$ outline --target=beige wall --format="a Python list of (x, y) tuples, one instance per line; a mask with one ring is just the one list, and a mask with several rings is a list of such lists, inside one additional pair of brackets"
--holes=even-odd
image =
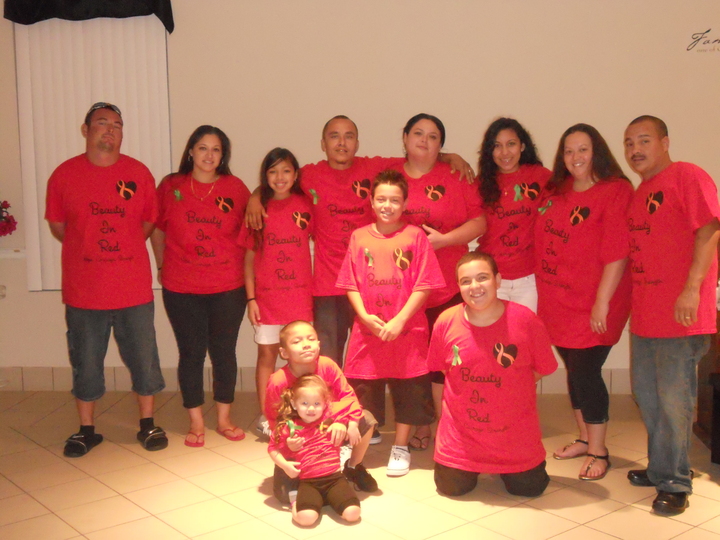
[[(720, 113), (716, 94), (720, 84), (720, 43), (685, 51), (693, 33), (717, 27), (709, 36), (720, 39), (720, 22), (715, 1), (659, 2), (655, 0), (556, 0), (549, 2), (462, 0), (367, 0), (353, 3), (335, 0), (243, 2), (228, 0), (174, 1), (176, 30), (168, 39), (173, 164), (177, 162), (189, 133), (203, 122), (221, 126), (234, 141), (232, 169), (253, 188), (262, 156), (273, 146), (288, 146), (303, 163), (322, 159), (319, 143), (321, 125), (333, 114), (348, 114), (359, 124), (362, 154), (398, 155), (401, 151), (400, 129), (409, 117), (421, 111), (439, 115), (448, 129), (446, 148), (473, 162), (485, 126), (497, 115), (514, 115), (529, 128), (547, 165), (551, 161), (561, 131), (579, 121), (596, 125), (622, 163), (622, 131), (629, 120), (646, 112), (665, 118), (670, 128), (673, 158), (696, 162), (720, 180), (720, 153), (717, 148)], [(8, 258), (11, 248), (24, 249), (12, 23), (2, 19), (0, 31), (0, 199), (9, 199), (22, 226), (12, 237), (0, 239), (0, 285), (7, 286), (7, 298), (0, 301), (0, 366), (67, 366), (63, 314), (58, 292), (27, 293), (24, 258)], [(157, 327), (163, 367), (175, 365), (176, 347), (159, 300)], [(238, 348), (241, 366), (254, 366), (255, 347), (245, 323)], [(627, 368), (627, 344), (625, 339), (614, 351), (608, 367)], [(112, 345), (108, 365), (121, 365)]]

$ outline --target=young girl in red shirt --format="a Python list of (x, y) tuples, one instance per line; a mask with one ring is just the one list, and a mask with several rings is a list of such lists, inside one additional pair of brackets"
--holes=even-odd
[[(334, 423), (349, 423), (343, 408), (332, 416), (329, 406), (331, 396), (327, 384), (318, 375), (308, 374), (298, 378), (291, 387), (283, 391), (281, 403), (278, 410), (278, 420), (268, 450), (271, 459), (292, 478), (300, 477), (296, 501), (292, 503), (293, 520), (300, 526), (311, 526), (316, 522), (323, 506), (328, 503), (345, 521), (354, 522), (360, 518), (360, 503), (352, 487), (340, 471), (339, 446), (334, 444), (328, 427)], [(290, 449), (302, 444), (300, 448), (294, 451)]]
[[(280, 346), (279, 333), (283, 326), (295, 320), (312, 321), (312, 268), (309, 244), (312, 226), (311, 208), (299, 185), (299, 165), (293, 153), (283, 148), (275, 148), (266, 155), (261, 165), (260, 178), (261, 201), (268, 216), (263, 229), (257, 231), (244, 227), (240, 242), (246, 248), (245, 263), (248, 317), (255, 328), (255, 341), (258, 345), (256, 376), (256, 387), (261, 410), (264, 410), (267, 383), (274, 370)], [(269, 435), (269, 426), (265, 417), (261, 415), (256, 429)]]

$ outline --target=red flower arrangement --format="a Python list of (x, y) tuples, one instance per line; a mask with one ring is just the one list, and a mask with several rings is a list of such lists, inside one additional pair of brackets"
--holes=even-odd
[(6, 201), (2, 201), (0, 204), (0, 236), (4, 236), (12, 234), (12, 232), (16, 230), (17, 226), (17, 222), (13, 216), (9, 212), (10, 204)]

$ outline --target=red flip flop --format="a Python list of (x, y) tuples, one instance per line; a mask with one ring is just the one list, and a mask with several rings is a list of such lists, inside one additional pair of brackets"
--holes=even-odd
[[(223, 430), (217, 429), (217, 433), (231, 441), (240, 441), (244, 439), (246, 435), (242, 429), (238, 427), (233, 428), (227, 428)], [(238, 429), (242, 430), (239, 435), (236, 435), (235, 432)]]
[[(190, 431), (186, 436), (184, 443), (186, 446), (196, 448), (203, 447), (205, 443), (204, 438), (204, 433), (197, 434)], [(194, 440), (191, 439), (193, 436)]]

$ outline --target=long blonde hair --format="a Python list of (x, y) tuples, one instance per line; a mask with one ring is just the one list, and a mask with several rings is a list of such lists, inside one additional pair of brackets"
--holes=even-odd
[[(305, 374), (298, 378), (291, 387), (286, 388), (281, 395), (281, 401), (277, 413), (277, 422), (273, 433), (276, 443), (279, 442), (280, 435), (284, 427), (289, 425), (289, 422), (294, 422), (300, 418), (292, 403), (295, 399), (295, 395), (300, 389), (311, 388), (318, 391), (325, 401), (326, 405), (331, 401), (331, 393), (326, 383), (322, 378), (315, 374)], [(320, 429), (326, 429), (324, 421)]]

